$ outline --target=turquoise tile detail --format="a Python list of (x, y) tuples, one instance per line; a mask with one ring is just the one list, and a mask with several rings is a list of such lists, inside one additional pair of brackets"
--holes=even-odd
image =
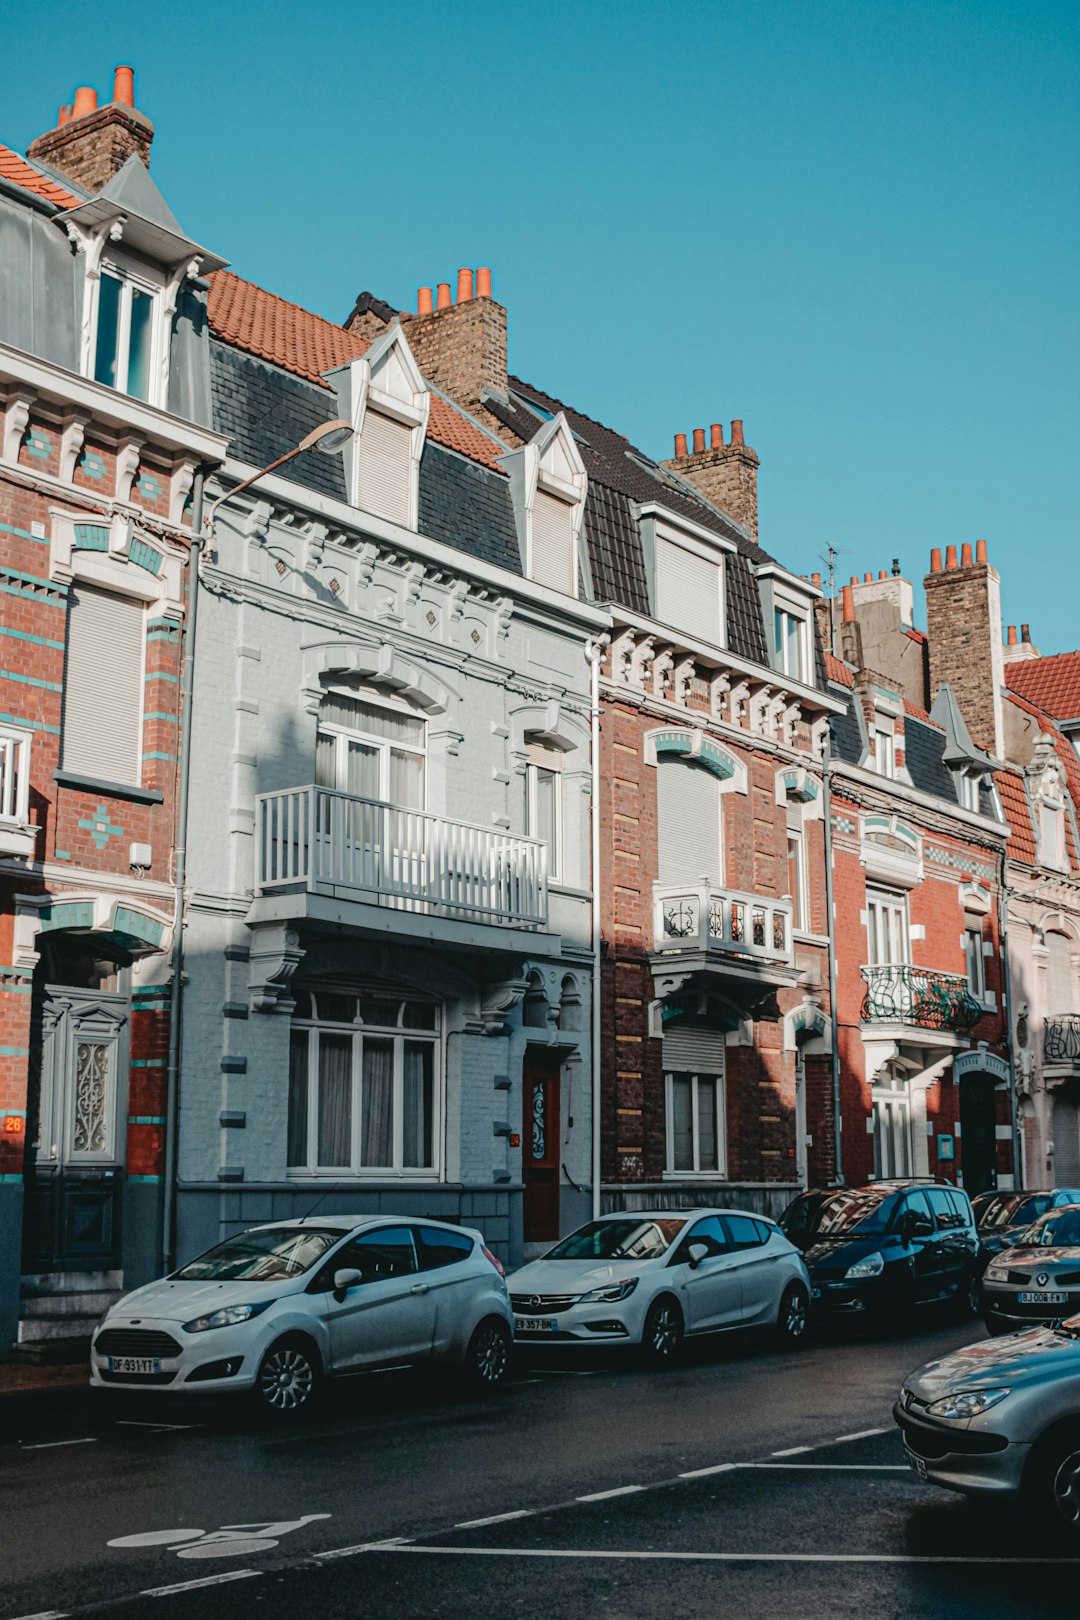
[(141, 471), (135, 486), (137, 493), (147, 500), (155, 500), (159, 498), (162, 492), (162, 485), (157, 476), (148, 471)]
[(99, 804), (93, 817), (81, 819), (78, 823), (80, 829), (89, 831), (96, 848), (100, 851), (107, 846), (110, 838), (121, 838), (125, 835), (123, 826), (112, 821), (107, 807), (103, 804)]
[[(0, 1056), (29, 1056), (29, 1046), (5, 1045), (0, 1045)], [(5, 1112), (12, 1113), (21, 1112), (18, 1110), (10, 1109), (6, 1109)]]
[(46, 536), (39, 536), (17, 526), (4, 523), (0, 523), (0, 532), (11, 534), (18, 537), (46, 545), (50, 543)]
[(160, 671), (148, 671), (144, 676), (144, 682), (160, 681), (169, 682), (174, 684), (178, 684), (180, 678), (176, 675)]
[(160, 944), (164, 931), (164, 924), (128, 907), (117, 905), (114, 915), (114, 932), (156, 945)]
[(169, 713), (154, 711), (144, 713), (144, 720), (156, 720), (171, 724), (176, 724), (177, 720), (175, 715)]
[(12, 714), (0, 713), (0, 722), (22, 726), (32, 730), (38, 730), (58, 735), (60, 734), (60, 728), (46, 723), (28, 719)]
[(152, 751), (143, 753), (142, 758), (144, 761), (149, 760), (160, 760), (168, 762), (174, 762), (176, 755), (166, 752)]
[(70, 852), (56, 849), (54, 851), (54, 857), (58, 859), (71, 861), (72, 857)]
[(131, 1060), (129, 1067), (133, 1069), (152, 1068), (162, 1068), (167, 1067), (167, 1059), (156, 1059)]
[(167, 1123), (166, 1116), (128, 1116), (127, 1125), (163, 1125)]
[(78, 465), (84, 475), (95, 480), (103, 480), (106, 473), (106, 466), (103, 458), (98, 452), (91, 450), (84, 450), (80, 456)]
[(94, 904), (90, 901), (54, 903), (39, 913), (42, 931), (49, 931), (61, 928), (92, 928), (94, 921)]
[(64, 651), (64, 645), (63, 641), (48, 638), (0, 625), (0, 634), (15, 639)]
[(0, 678), (46, 690), (58, 692), (63, 692), (62, 684), (46, 681), (36, 677), (20, 674), (16, 672), (0, 669)]
[(89, 524), (75, 524), (75, 548), (107, 552), (109, 544), (109, 531), (106, 526)]
[(28, 453), (38, 459), (48, 459), (52, 450), (52, 442), (48, 435), (36, 429), (29, 429), (24, 440), (24, 445)]
[(129, 550), (129, 558), (132, 563), (148, 571), (155, 576), (159, 574), (162, 562), (162, 556), (158, 551), (141, 540), (135, 538), (131, 543)]
[[(154, 1184), (160, 1183), (164, 1178), (158, 1175), (130, 1175), (126, 1177), (127, 1183)], [(13, 1177), (12, 1179), (23, 1179), (20, 1177)]]

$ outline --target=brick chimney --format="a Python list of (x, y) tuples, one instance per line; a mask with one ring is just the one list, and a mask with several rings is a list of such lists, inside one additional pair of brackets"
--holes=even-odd
[(931, 554), (931, 571), (925, 577), (931, 706), (942, 684), (950, 684), (973, 740), (984, 749), (1000, 757), (1004, 748), (1002, 691), (1004, 672), (999, 574), (989, 563), (985, 541), (980, 539), (973, 555), (969, 544), (963, 547), (958, 561), (955, 545), (947, 547), (944, 567), (939, 549)]
[(111, 102), (99, 107), (95, 89), (83, 86), (76, 93), (74, 106), (61, 106), (57, 126), (32, 141), (26, 154), (93, 193), (100, 191), (134, 153), (149, 167), (149, 154), (154, 132), (152, 122), (133, 105), (134, 74), (132, 68), (123, 66), (116, 68)]
[(756, 544), (758, 537), (757, 475), (760, 462), (757, 453), (744, 443), (743, 422), (737, 419), (732, 421), (730, 443), (725, 445), (722, 424), (711, 424), (707, 447), (704, 429), (694, 429), (692, 451), (687, 455), (685, 434), (676, 435), (674, 457), (660, 464), (684, 478), (751, 535)]
[(407, 317), (407, 339), (423, 375), (466, 408), (476, 411), (487, 389), (505, 398), (508, 390), (506, 309), (492, 297), (490, 269), (482, 268), (475, 272), (466, 268), (458, 272), (456, 301), (450, 301), (450, 283), (438, 283), (438, 297), (433, 301), (431, 288), (421, 288), (418, 297), (418, 314)]

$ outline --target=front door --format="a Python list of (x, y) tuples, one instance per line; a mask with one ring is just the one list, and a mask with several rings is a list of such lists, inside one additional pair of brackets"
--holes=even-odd
[(962, 1155), (962, 1184), (969, 1197), (997, 1187), (995, 1115), (993, 1081), (989, 1074), (964, 1075), (960, 1081), (960, 1112)]
[(50, 986), (46, 989), (36, 1045), (37, 1081), (28, 1135), (22, 1262), (24, 1272), (111, 1269), (119, 1264), (119, 1209), (126, 1140), (129, 1005), (127, 994)]
[(560, 1147), (561, 1131), (560, 1092), (560, 1068), (558, 1058), (548, 1051), (528, 1048), (523, 1067), (523, 1181), (524, 1185), (523, 1238), (526, 1243), (553, 1242), (559, 1235)]

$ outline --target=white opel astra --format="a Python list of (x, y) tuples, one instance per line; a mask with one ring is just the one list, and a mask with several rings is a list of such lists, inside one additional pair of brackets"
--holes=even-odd
[(636, 1345), (656, 1365), (673, 1361), (685, 1337), (744, 1327), (772, 1325), (782, 1340), (794, 1344), (804, 1338), (811, 1292), (804, 1260), (772, 1220), (726, 1208), (614, 1214), (589, 1223), (510, 1276), (515, 1341), (536, 1344)]
[(494, 1387), (506, 1373), (512, 1336), (507, 1288), (501, 1265), (478, 1232), (433, 1221), (398, 1217), (357, 1221), (355, 1216), (321, 1216), (260, 1226), (228, 1238), (166, 1278), (133, 1291), (111, 1308), (95, 1331), (91, 1352), (91, 1383), (93, 1387), (198, 1395), (249, 1390), (270, 1413), (293, 1415), (311, 1403), (325, 1377), (380, 1367), (435, 1361), (456, 1366), (479, 1387)]

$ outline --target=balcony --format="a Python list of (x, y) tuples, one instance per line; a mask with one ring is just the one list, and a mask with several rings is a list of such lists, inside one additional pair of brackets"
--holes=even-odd
[(696, 885), (654, 885), (654, 949), (659, 952), (691, 952), (790, 966), (792, 962), (792, 902), (765, 898), (704, 883)]
[(909, 965), (885, 964), (876, 966), (864, 966), (861, 971), (867, 986), (861, 1010), (861, 1020), (866, 1023), (900, 1024), (930, 1030), (968, 1034), (985, 1013), (983, 1007), (971, 994), (965, 977)]
[(1044, 1065), (1063, 1065), (1080, 1066), (1080, 1013), (1048, 1015), (1044, 1022), (1043, 1055)]
[(315, 786), (306, 786), (257, 797), (257, 885), (260, 896), (308, 893), (390, 909), (401, 913), (530, 930), (546, 929), (548, 918), (546, 846), (540, 841)]

